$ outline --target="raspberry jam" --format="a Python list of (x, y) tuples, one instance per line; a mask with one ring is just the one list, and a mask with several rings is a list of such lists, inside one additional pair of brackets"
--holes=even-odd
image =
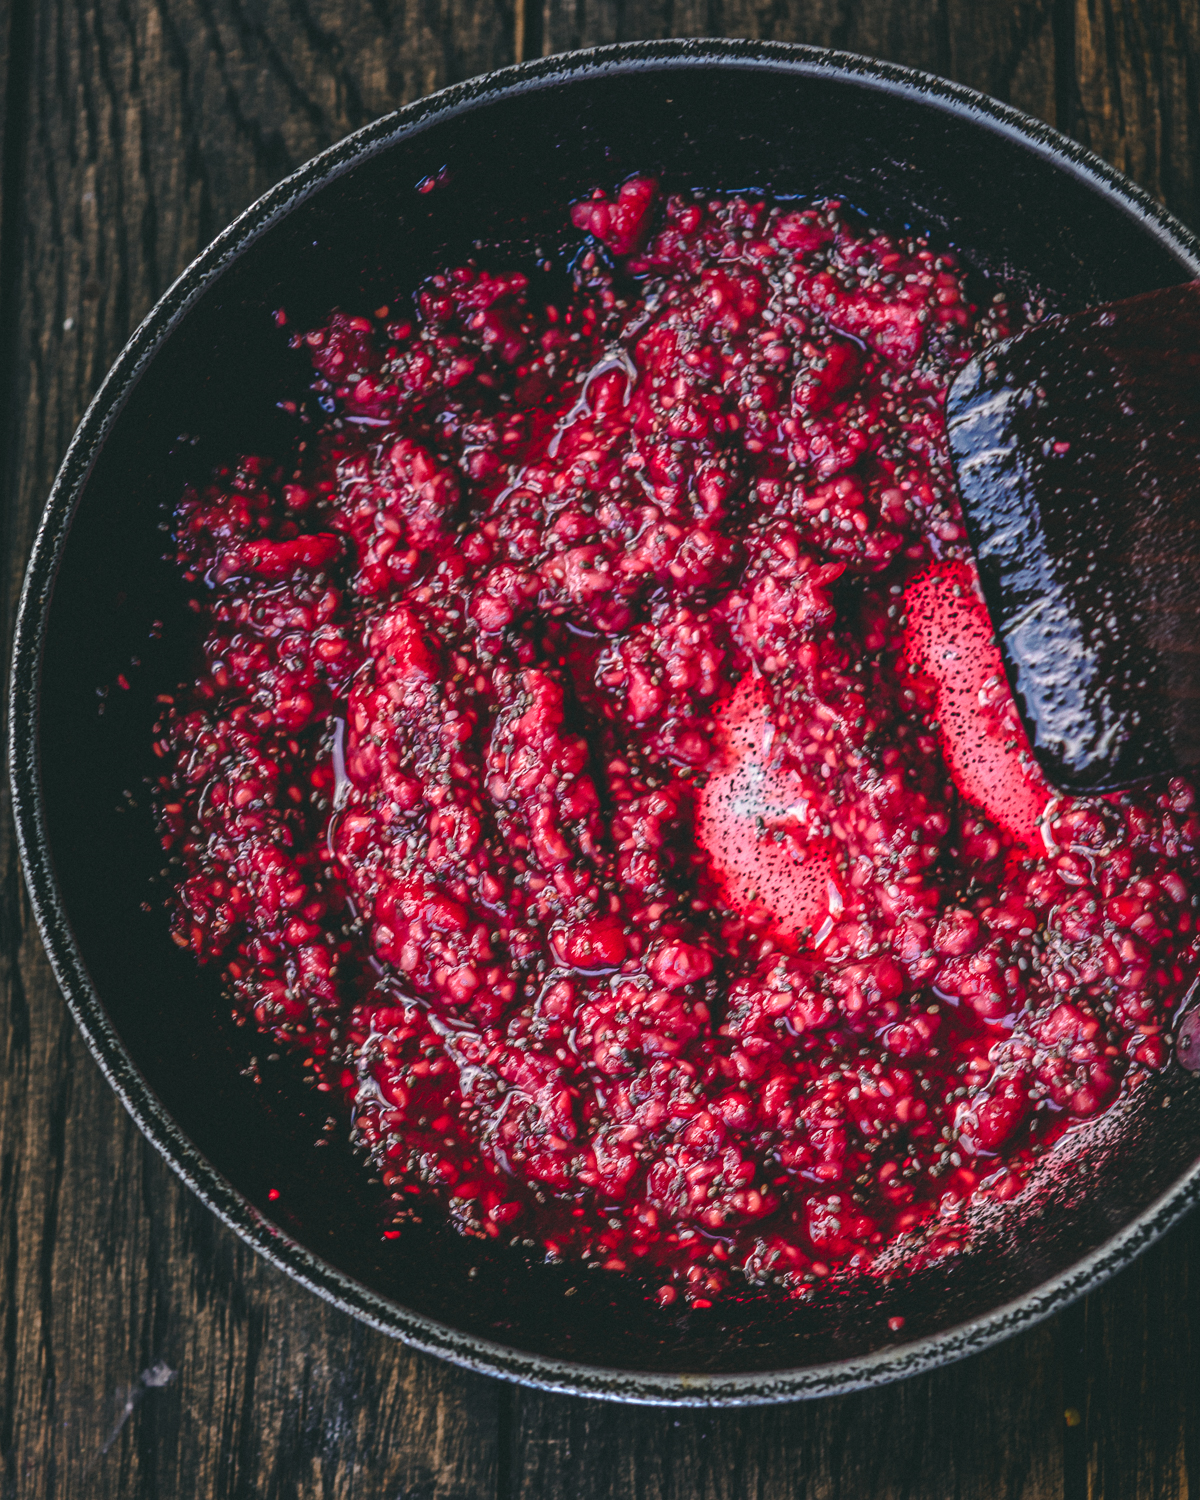
[(793, 1296), (958, 1252), (978, 1206), (1015, 1199), (1054, 1140), (1169, 1064), (1173, 1018), (1196, 972), (1197, 810), (1184, 779), (1097, 799), (1054, 797), (1029, 756), (966, 552), (944, 444), (943, 395), (958, 366), (1012, 325), (1002, 296), (977, 309), (966, 269), (922, 240), (877, 234), (838, 204), (663, 196), (650, 178), (575, 203), (568, 250), (508, 271), (471, 263), (432, 277), (413, 300), (292, 334), (316, 372), (307, 418), (287, 462), (247, 455), (180, 500), (173, 546), (203, 628), (203, 667), (157, 724), (161, 834), (180, 876), (169, 901), (175, 941), (221, 972), (237, 1014), (302, 1060), (320, 1091), (345, 1101), (356, 1143), (392, 1196), (392, 1235), (433, 1200), (464, 1233), (640, 1275), (663, 1306), (776, 1287)]

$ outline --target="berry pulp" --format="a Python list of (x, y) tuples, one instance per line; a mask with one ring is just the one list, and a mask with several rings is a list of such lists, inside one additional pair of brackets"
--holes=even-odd
[(659, 1302), (699, 1305), (758, 1286), (808, 1298), (816, 1287), (959, 1251), (974, 1203), (1016, 1198), (1041, 1152), (1167, 1062), (1170, 1016), (1197, 969), (1195, 793), (1182, 777), (1114, 798), (1053, 799), (1030, 760), (978, 598), (947, 465), (943, 404), (948, 381), (974, 350), (1011, 329), (1003, 300), (976, 307), (966, 273), (949, 251), (871, 230), (837, 204), (663, 195), (639, 177), (571, 206), (572, 249), (516, 270), (467, 264), (433, 276), (406, 305), (346, 314), (291, 336), (313, 363), (317, 414), (286, 462), (250, 454), (184, 494), (174, 514), (175, 553), (204, 627), (204, 670), (166, 706), (156, 733), (162, 839), (180, 871), (171, 902), (174, 939), (221, 972), (238, 1015), (302, 1058), (320, 1090), (347, 1102), (355, 1138), (391, 1194), (396, 1225), (433, 1199), (464, 1233), (642, 1275)]

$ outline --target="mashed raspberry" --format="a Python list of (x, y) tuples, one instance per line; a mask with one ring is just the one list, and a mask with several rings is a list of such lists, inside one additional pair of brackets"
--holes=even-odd
[(976, 591), (947, 465), (941, 406), (949, 379), (976, 348), (1009, 329), (1001, 297), (976, 310), (960, 263), (921, 240), (877, 234), (836, 203), (775, 203), (757, 196), (662, 198), (653, 180), (638, 178), (573, 205), (574, 242), (518, 271), (466, 265), (432, 277), (412, 302), (293, 335), (316, 372), (312, 413), (288, 463), (249, 456), (184, 496), (175, 513), (175, 551), (204, 627), (204, 668), (156, 726), (163, 842), (181, 871), (171, 904), (174, 938), (223, 974), (239, 1015), (302, 1057), (320, 1089), (347, 1101), (356, 1140), (393, 1195), (397, 1223), (431, 1197), (464, 1232), (644, 1275), (660, 1300), (703, 1306), (750, 1283), (810, 1296), (814, 1284), (957, 1249), (973, 1203), (1012, 1198), (1054, 1138), (1167, 1064), (1171, 1015), (1196, 972), (1197, 813), (1186, 781), (1101, 799), (1054, 799), (1031, 763)]

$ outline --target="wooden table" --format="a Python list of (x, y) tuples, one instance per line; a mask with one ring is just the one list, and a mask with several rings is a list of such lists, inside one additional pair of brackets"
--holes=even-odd
[[(754, 1497), (759, 1500), (985, 1497), (1200, 1497), (1200, 1216), (1194, 1216), (1101, 1293), (985, 1356), (881, 1392), (758, 1411), (710, 1414), (625, 1408), (514, 1389), (417, 1355), (332, 1310), (256, 1258), (179, 1184), (127, 1118), (79, 1039), (52, 979), (29, 912), (5, 806), (0, 889), (3, 1085), (0, 1101), (0, 1495), (6, 1497), (302, 1497), (428, 1500)], [(0, 369), (7, 632), (37, 516), (74, 425), (130, 330), (195, 253), (245, 205), (310, 155), (366, 121), (442, 85), (523, 57), (628, 38), (712, 34), (797, 40), (898, 59), (975, 85), (1071, 132), (1123, 168), (1195, 226), (1200, 218), (1200, 3), (1189, 0), (79, 0), (9, 0), (0, 14)]]

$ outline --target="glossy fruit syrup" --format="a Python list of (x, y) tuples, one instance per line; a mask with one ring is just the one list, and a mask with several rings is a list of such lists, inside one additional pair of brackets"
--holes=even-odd
[(170, 904), (175, 940), (223, 974), (237, 1014), (303, 1059), (319, 1089), (346, 1100), (356, 1141), (395, 1199), (394, 1233), (432, 1201), (465, 1233), (643, 1276), (659, 1302), (699, 1305), (761, 1285), (792, 1294), (959, 1250), (973, 1205), (1017, 1197), (1040, 1153), (1169, 1061), (1171, 1018), (1196, 973), (1197, 812), (1184, 779), (1101, 799), (1053, 798), (1027, 753), (965, 548), (944, 446), (943, 395), (957, 367), (1012, 325), (1001, 297), (978, 309), (952, 253), (872, 231), (837, 204), (673, 196), (640, 177), (570, 208), (576, 238), (565, 257), (516, 270), (469, 264), (435, 276), (404, 306), (346, 313), (290, 336), (315, 367), (314, 418), (286, 463), (248, 455), (182, 497), (174, 517), (175, 552), (204, 628), (204, 670), (165, 707), (157, 732), (162, 839), (181, 873)]

